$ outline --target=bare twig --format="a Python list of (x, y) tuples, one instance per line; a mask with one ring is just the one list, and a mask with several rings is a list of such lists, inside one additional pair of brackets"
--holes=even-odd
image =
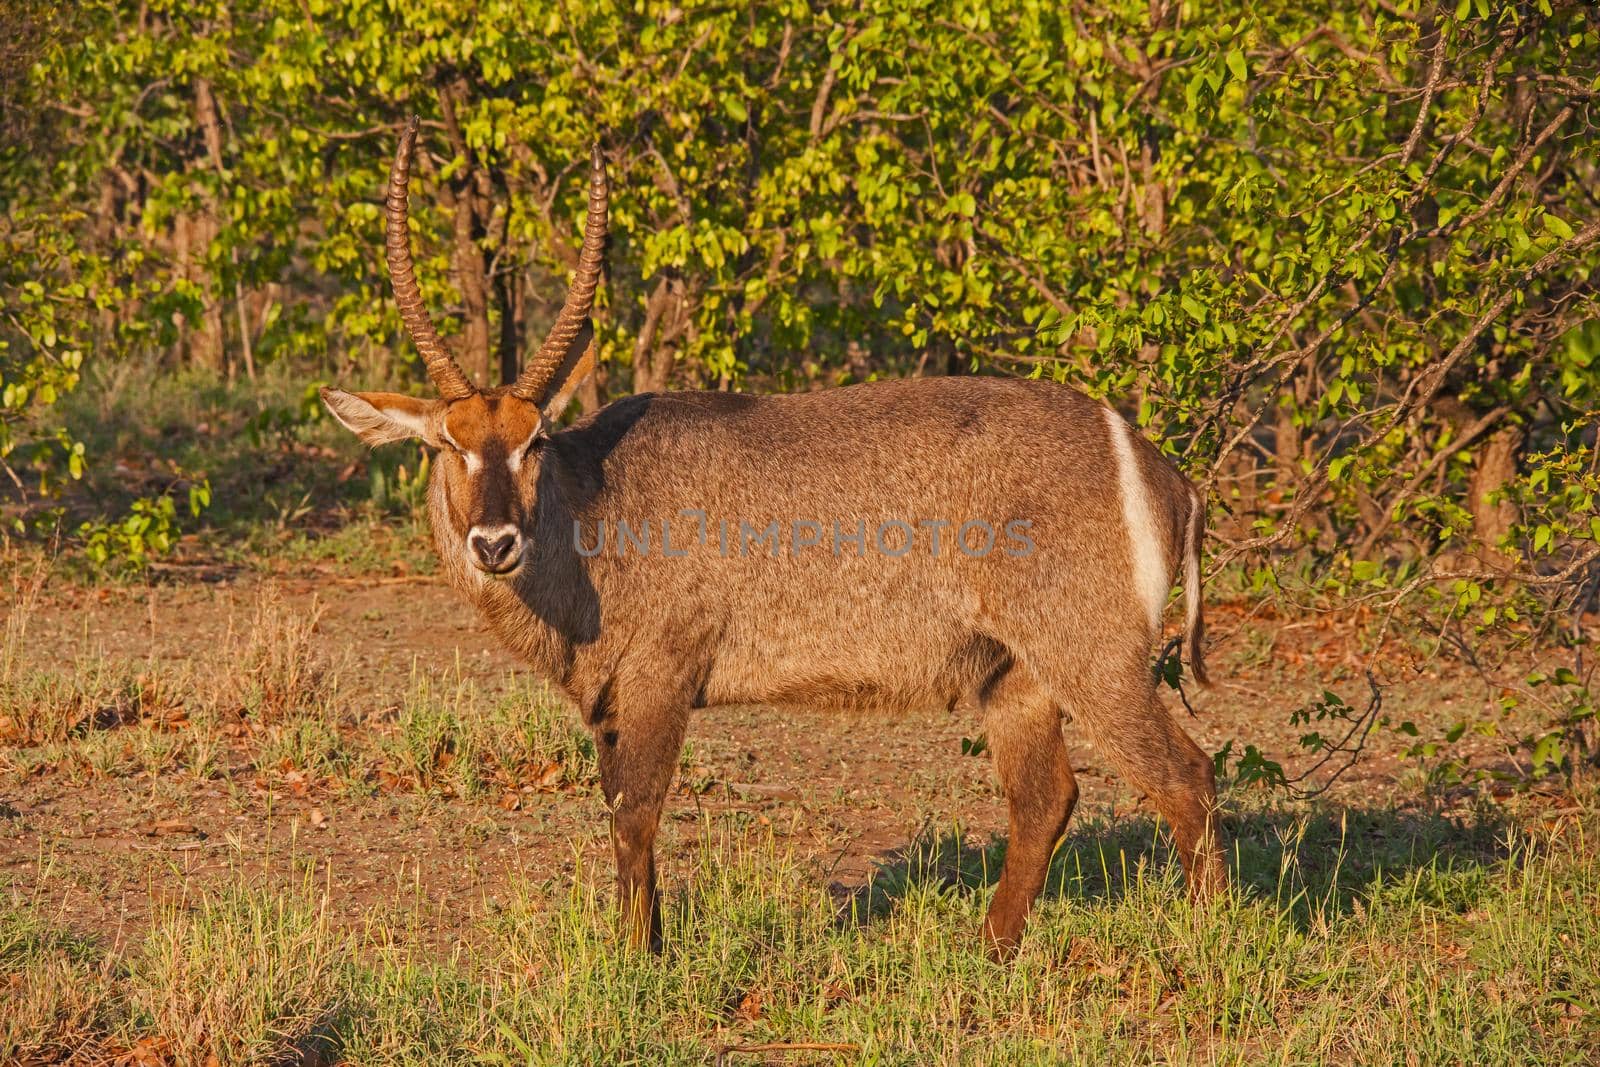
[(1392, 503), (1383, 511), (1384, 517), (1369, 533), (1356, 554), (1364, 558), (1393, 524), (1395, 511), (1399, 504), (1410, 497), (1428, 478), (1453, 456), (1469, 447), (1511, 411), (1510, 405), (1499, 405), (1483, 415), (1459, 434), (1448, 446), (1439, 450), (1426, 465), (1419, 470), (1394, 497)]
[(1585, 248), (1600, 238), (1600, 219), (1590, 223), (1569, 240), (1547, 253), (1523, 273), (1517, 284), (1509, 286), (1474, 322), (1467, 332), (1443, 359), (1431, 366), (1427, 372), (1412, 380), (1396, 407), (1394, 424), (1402, 422), (1413, 412), (1425, 409), (1440, 391), (1451, 369), (1471, 350), (1485, 330), (1517, 299), (1525, 294), (1528, 284), (1541, 277), (1569, 255)]
[[(1382, 706), (1382, 689), (1370, 669), (1365, 674), (1370, 693), (1368, 704), (1339, 741), (1327, 749), (1323, 758), (1288, 783), (1299, 799), (1310, 799), (1328, 790), (1340, 776), (1358, 761)], [(1312, 789), (1293, 788), (1322, 769), (1330, 760), (1340, 756), (1346, 757), (1322, 784)]]

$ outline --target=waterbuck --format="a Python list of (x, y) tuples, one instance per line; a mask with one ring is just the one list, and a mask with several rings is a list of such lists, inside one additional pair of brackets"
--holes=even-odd
[(1009, 847), (982, 933), (995, 957), (1012, 951), (1079, 795), (1061, 725), (1074, 720), (1171, 826), (1193, 897), (1203, 897), (1224, 884), (1212, 764), (1158, 701), (1151, 664), (1165, 604), (1181, 565), (1186, 605), (1184, 655), (1202, 685), (1200, 562), (1203, 501), (1188, 481), (1114, 411), (1063, 385), (982, 376), (888, 381), (792, 395), (682, 392), (628, 396), (562, 430), (552, 420), (589, 364), (590, 312), (605, 243), (609, 183), (598, 149), (592, 159), (587, 220), (575, 280), (548, 338), (510, 387), (476, 389), (451, 357), (423, 307), (409, 252), (407, 192), (416, 121), (403, 133), (387, 189), (387, 263), (399, 309), (440, 399), (323, 389), (322, 398), (339, 421), (371, 445), (417, 437), (438, 453), (427, 493), (432, 532), (445, 574), (508, 647), (571, 699), (594, 736), (630, 940), (658, 948), (662, 931), (652, 844), (692, 710), (716, 705), (817, 706), (900, 712), (977, 705), (1009, 808)]

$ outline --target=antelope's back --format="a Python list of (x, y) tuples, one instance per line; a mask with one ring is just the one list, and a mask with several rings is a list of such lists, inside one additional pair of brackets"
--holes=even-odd
[[(639, 630), (640, 641), (666, 632), (690, 655), (704, 648), (710, 659), (706, 702), (849, 700), (896, 705), (947, 702), (1002, 657), (1023, 652), (1030, 642), (1076, 640), (1126, 626), (1134, 566), (1119, 488), (1119, 464), (1106, 407), (1055, 383), (988, 378), (936, 378), (875, 383), (813, 393), (767, 396), (696, 392), (641, 396), (622, 400), (554, 439), (570, 477), (564, 488), (606, 631)], [(1134, 452), (1153, 501), (1185, 492), (1182, 476), (1140, 439)], [(1160, 521), (1165, 557), (1175, 562), (1181, 514)]]

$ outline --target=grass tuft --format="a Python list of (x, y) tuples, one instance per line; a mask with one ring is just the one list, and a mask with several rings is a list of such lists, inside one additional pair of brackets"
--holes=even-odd
[(338, 1015), (343, 975), (349, 964), (347, 945), (330, 928), (324, 910), (306, 890), (273, 893), (236, 887), (217, 895), (205, 895), (191, 909), (173, 905), (162, 912), (129, 968), (129, 1025), (134, 1033), (156, 1036), (173, 1059), (198, 1063), (213, 1055), (222, 1065), (259, 1063), (292, 1057), (300, 1062), (331, 1042), (331, 1026)]
[(593, 781), (597, 772), (592, 740), (573, 715), (542, 686), (511, 675), (502, 691), (490, 701), (476, 685), (459, 674), (435, 676), (418, 671), (414, 675), (398, 716), (395, 732), (377, 743), (387, 783), (448, 795), (477, 796), (495, 790), (507, 793), (568, 788)]
[(51, 926), (32, 908), (15, 901), (0, 908), (0, 1063), (54, 1063), (76, 1056), (93, 1061), (107, 1033), (128, 1010), (117, 989), (119, 976), (114, 959), (97, 946), (72, 937)]
[[(1525, 834), (1494, 859), (1475, 852), (1470, 827), (1442, 840), (1458, 857), (1399, 860), (1406, 847), (1352, 840), (1348, 860), (1328, 884), (1293, 873), (1331, 869), (1314, 836), (1326, 814), (1263, 810), (1250, 817), (1308, 831), (1283, 835), (1282, 851), (1236, 858), (1237, 891), (1203, 909), (1190, 908), (1176, 874), (1143, 851), (1128, 855), (1122, 826), (1087, 826), (1072, 834), (1013, 965), (990, 964), (974, 936), (989, 892), (985, 878), (906, 877), (868, 922), (851, 922), (810, 871), (770, 836), (739, 831), (727, 817), (702, 821), (689, 877), (669, 890), (666, 954), (644, 957), (619, 944), (605, 870), (521, 889), (510, 906), (484, 920), (482, 936), (441, 960), (387, 911), (351, 934), (330, 929), (325, 900), (309, 883), (275, 893), (239, 886), (162, 912), (143, 947), (120, 955), (58, 937), (23, 903), (0, 915), (0, 967), (26, 995), (0, 1000), (1, 1050), (11, 1057), (81, 1042), (115, 1050), (148, 1041), (178, 1060), (242, 1063), (293, 1057), (378, 1064), (468, 1060), (491, 1063), (705, 1063), (724, 1045), (809, 1040), (850, 1046), (844, 1061), (1006, 1064), (1077, 1062), (1592, 1062), (1600, 1047), (1600, 937), (1593, 920), (1600, 893), (1592, 820), (1541, 840)], [(1128, 874), (1105, 886), (1073, 880), (1075, 863)], [(971, 851), (960, 861), (924, 870), (966, 870)]]
[(337, 691), (337, 675), (332, 662), (315, 635), (323, 609), (315, 601), (303, 611), (288, 603), (276, 589), (267, 585), (258, 597), (250, 621), (228, 636), (226, 659), (229, 668), (220, 674), (222, 688), (219, 699), (256, 723), (265, 724), (296, 718), (325, 716)]

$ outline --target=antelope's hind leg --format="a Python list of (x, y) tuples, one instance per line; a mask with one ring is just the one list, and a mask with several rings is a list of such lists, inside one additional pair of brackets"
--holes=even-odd
[(662, 945), (662, 923), (654, 857), (654, 842), (665, 798), (676, 769), (687, 726), (688, 702), (662, 699), (638, 692), (621, 696), (614, 709), (592, 723), (603, 794), (611, 813), (613, 845), (617, 869), (618, 897), (630, 944), (658, 952)]
[(1152, 801), (1162, 819), (1172, 827), (1175, 848), (1186, 874), (1190, 898), (1200, 902), (1225, 887), (1227, 878), (1218, 825), (1218, 813), (1213, 760), (1202, 751), (1174, 719), (1157, 696), (1148, 670), (1141, 665), (1126, 672), (1127, 682), (1083, 695), (1072, 704), (1075, 716), (1122, 778)]
[(982, 929), (988, 955), (997, 960), (1008, 957), (1016, 950), (1029, 911), (1044, 885), (1054, 849), (1064, 833), (1079, 794), (1061, 731), (1061, 710), (1021, 667), (1014, 666), (981, 695), (989, 744), (1008, 806), (1009, 838), (1002, 873)]

